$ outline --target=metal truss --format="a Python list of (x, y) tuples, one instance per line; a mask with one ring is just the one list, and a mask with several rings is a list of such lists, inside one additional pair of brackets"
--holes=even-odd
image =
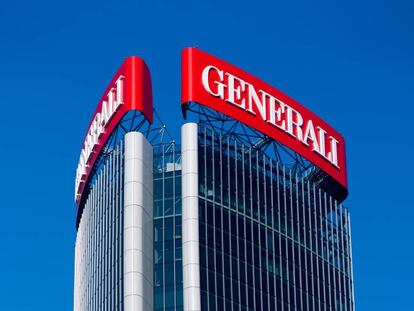
[(255, 151), (259, 151), (282, 164), (290, 170), (293, 176), (297, 175), (316, 184), (334, 197), (339, 200), (343, 200), (346, 196), (342, 187), (328, 175), (319, 168), (298, 154), (272, 138), (248, 126), (241, 122), (219, 112), (194, 102), (183, 105), (183, 116), (187, 118), (188, 112), (192, 113), (193, 120), (200, 125), (206, 125), (217, 133), (221, 134), (223, 139), (229, 137), (243, 143), (247, 149), (247, 153), (250, 149)]
[(116, 147), (128, 132), (137, 131), (141, 132), (152, 145), (163, 144), (174, 142), (164, 123), (161, 120), (155, 110), (153, 111), (155, 117), (152, 125), (141, 112), (136, 110), (133, 110), (126, 113), (122, 119), (118, 124), (102, 149), (93, 167), (88, 181), (86, 185), (79, 205), (83, 205), (85, 199), (86, 199), (91, 188), (108, 157), (116, 150)]
[[(158, 155), (162, 154), (164, 159), (163, 158), (162, 164), (173, 164), (177, 167), (181, 167), (181, 152), (179, 151), (179, 147), (176, 142), (175, 140), (170, 140), (170, 141), (153, 145), (154, 155), (154, 160), (156, 155)], [(160, 172), (167, 169), (166, 167), (162, 166), (159, 161), (156, 166), (155, 163), (155, 159), (154, 162), (154, 172)]]
[(211, 128), (216, 132), (221, 134), (223, 139), (230, 137), (244, 144), (249, 150), (249, 148), (255, 151), (259, 151), (274, 159), (292, 170), (293, 174), (299, 174), (302, 176), (308, 175), (308, 174), (318, 168), (298, 154), (272, 138), (248, 126), (241, 122), (212, 109), (195, 103), (189, 103), (185, 108), (185, 113), (192, 112), (198, 116), (197, 124), (206, 125)]

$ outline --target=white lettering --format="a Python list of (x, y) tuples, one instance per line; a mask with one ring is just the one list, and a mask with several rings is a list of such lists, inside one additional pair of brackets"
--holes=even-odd
[(250, 113), (255, 114), (252, 108), (254, 102), (256, 107), (260, 114), (263, 120), (266, 120), (266, 99), (267, 93), (259, 89), (259, 93), (261, 93), (261, 100), (252, 84), (248, 84), (249, 95), (248, 100), (249, 105), (248, 109), (247, 109)]
[(328, 158), (330, 162), (338, 168), (339, 168), (338, 162), (337, 151), (338, 140), (331, 136), (329, 136), (330, 142), (330, 151), (328, 154)]
[(318, 126), (317, 128), (319, 133), (319, 154), (323, 156), (326, 160), (327, 158), (325, 154), (326, 152), (325, 147), (326, 131), (322, 129), (322, 128)]
[(303, 139), (303, 143), (308, 146), (308, 140), (310, 139), (313, 145), (313, 149), (312, 150), (317, 152), (320, 153), (317, 139), (315, 131), (312, 120), (309, 120), (306, 125), (305, 133)]
[[(303, 119), (300, 113), (292, 108), (290, 106), (286, 105), (286, 119), (287, 127), (286, 132), (292, 136), (297, 138), (300, 141), (304, 140), (303, 139), (301, 126), (303, 125)], [(294, 127), (296, 130), (296, 135), (294, 132)], [(294, 115), (296, 116), (296, 120), (295, 121)]]
[[(285, 104), (281, 101), (272, 96), (270, 96), (269, 101), (269, 118), (268, 122), (272, 125), (284, 131), (285, 131), (285, 120), (282, 120), (282, 114), (284, 114), (285, 110)], [(277, 109), (276, 107), (277, 104)]]
[[(224, 92), (225, 84), (221, 83), (223, 81), (224, 77), (223, 71), (221, 71), (217, 68), (213, 66), (208, 66), (206, 67), (205, 67), (202, 73), (202, 82), (204, 87), (208, 93), (215, 97), (220, 97), (218, 98), (224, 99)], [(217, 87), (217, 91), (216, 93), (211, 90), (209, 83), (209, 75), (212, 70), (216, 71), (220, 80), (220, 82), (215, 81), (214, 83), (219, 87)]]
[[(245, 109), (245, 98), (241, 99), (241, 93), (245, 91), (245, 82), (242, 80), (230, 74), (226, 73), (226, 76), (228, 76), (228, 93), (226, 101), (240, 108)], [(237, 85), (237, 87), (235, 83), (239, 84)], [(236, 99), (235, 97), (236, 94)]]
[(124, 76), (120, 76), (115, 83), (115, 88), (110, 89), (107, 95), (108, 101), (102, 101), (101, 111), (96, 113), (85, 138), (79, 159), (75, 182), (75, 201), (80, 194), (79, 189), (80, 183), (84, 181), (87, 169), (90, 165), (89, 161), (95, 149), (98, 145), (101, 137), (110, 120), (120, 106), (124, 103), (123, 94), (124, 94), (123, 87)]
[(114, 109), (116, 110), (118, 106), (122, 105), (124, 103), (123, 100), (123, 84), (124, 76), (121, 75), (117, 80), (116, 82), (116, 86), (117, 98), (116, 103), (117, 101), (117, 107)]

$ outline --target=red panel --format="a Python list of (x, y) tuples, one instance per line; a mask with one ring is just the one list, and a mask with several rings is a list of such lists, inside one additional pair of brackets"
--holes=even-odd
[[(246, 72), (226, 62), (195, 48), (188, 48), (183, 50), (182, 59), (182, 103), (195, 102), (213, 109), (236, 119), (278, 141), (296, 152), (320, 168), (347, 189), (347, 181), (345, 155), (345, 142), (341, 134), (316, 115), (293, 99), (275, 88)], [(201, 79), (204, 71), (207, 80)], [(288, 130), (288, 124), (294, 125), (292, 129)], [(255, 92), (257, 96), (255, 103), (253, 95)], [(312, 129), (316, 139), (312, 139)], [(295, 125), (300, 123), (302, 118), (303, 125)], [(262, 106), (256, 105), (260, 101)], [(275, 107), (279, 109), (275, 114)], [(336, 150), (338, 155), (334, 156)]]
[(152, 90), (150, 74), (147, 66), (141, 58), (133, 56), (127, 58), (118, 70), (103, 94), (99, 102), (91, 120), (82, 146), (83, 151), (88, 134), (93, 122), (98, 114), (102, 113), (103, 102), (108, 100), (108, 93), (114, 88), (116, 88), (116, 81), (123, 75), (123, 103), (119, 106), (105, 125), (103, 134), (99, 138), (96, 144), (94, 144), (93, 150), (86, 163), (86, 169), (79, 180), (77, 180), (75, 187), (75, 200), (78, 205), (83, 192), (84, 187), (88, 180), (91, 171), (103, 147), (117, 125), (128, 111), (135, 110), (141, 111), (151, 124), (153, 120)]

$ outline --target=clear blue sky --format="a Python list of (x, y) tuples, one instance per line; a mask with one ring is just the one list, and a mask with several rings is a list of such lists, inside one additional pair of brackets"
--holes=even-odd
[(126, 56), (139, 55), (145, 59), (152, 73), (155, 107), (176, 138), (182, 121), (180, 110), (180, 52), (183, 47), (197, 46), (246, 70), (277, 87), (314, 111), (340, 131), (346, 137), (350, 195), (345, 203), (351, 211), (356, 302), (357, 310), (414, 310), (413, 234), (414, 222), (413, 119), (414, 107), (414, 7), (410, 1), (274, 1), (192, 1), (157, 1), (144, 4), (140, 1), (97, 2), (57, 1), (3, 1), (0, 8), (0, 131), (1, 135), (0, 170), (1, 217), (0, 236), (0, 310), (72, 310), (74, 241), (75, 231), (74, 176), (82, 140), (95, 105), (113, 74)]

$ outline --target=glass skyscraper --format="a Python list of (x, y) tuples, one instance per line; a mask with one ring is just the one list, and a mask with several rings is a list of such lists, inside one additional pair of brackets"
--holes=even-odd
[[(349, 211), (305, 176), (299, 175), (254, 147), (245, 145), (233, 137), (225, 137), (211, 128), (190, 123), (183, 126), (183, 146), (188, 150), (195, 146), (191, 157), (174, 142), (152, 146), (153, 190), (153, 240), (149, 249), (153, 250), (153, 265), (148, 267), (152, 275), (153, 311), (191, 310), (192, 303), (200, 310), (354, 310)], [(125, 143), (122, 139), (99, 168), (85, 204), (77, 233), (75, 276), (75, 310), (127, 310), (124, 305), (124, 251), (125, 195)], [(197, 170), (191, 186), (183, 175), (188, 176), (189, 165)], [(197, 227), (187, 225), (192, 213)], [(186, 296), (186, 289), (197, 289)], [(187, 145), (193, 135), (193, 142), (194, 146)], [(184, 204), (195, 194), (196, 199)], [(185, 243), (194, 247), (184, 247)], [(185, 128), (191, 129), (187, 134)]]
[[(75, 200), (77, 204), (74, 280), (74, 311), (229, 311), (267, 310), (304, 311), (355, 311), (352, 260), (352, 249), (349, 211), (341, 204), (347, 195), (344, 140), (341, 135), (297, 103), (286, 97), (292, 107), (258, 87), (256, 93), (254, 83), (277, 96), (281, 95), (250, 75), (245, 76), (249, 83), (230, 73), (241, 75), (242, 71), (203, 52), (191, 48), (184, 51), (183, 90), (182, 108), (185, 115), (195, 112), (198, 120), (182, 124), (180, 144), (176, 143), (158, 118), (158, 125), (153, 119), (151, 84), (148, 68), (138, 57), (128, 58), (120, 68), (105, 92), (92, 120), (82, 147), (75, 183)], [(269, 127), (269, 121), (257, 115), (266, 115), (267, 104), (276, 128), (270, 134), (260, 129)], [(293, 108), (301, 109), (308, 119), (305, 133), (301, 129), (305, 118)], [(281, 131), (284, 123), (290, 121), (290, 130)], [(231, 89), (230, 97), (224, 100), (224, 89)], [(248, 88), (250, 97), (240, 97)], [(250, 107), (247, 111), (243, 105), (250, 99)], [(198, 91), (200, 103), (194, 101)], [(287, 136), (279, 141), (277, 135)], [(163, 139), (165, 132), (170, 137)]]

